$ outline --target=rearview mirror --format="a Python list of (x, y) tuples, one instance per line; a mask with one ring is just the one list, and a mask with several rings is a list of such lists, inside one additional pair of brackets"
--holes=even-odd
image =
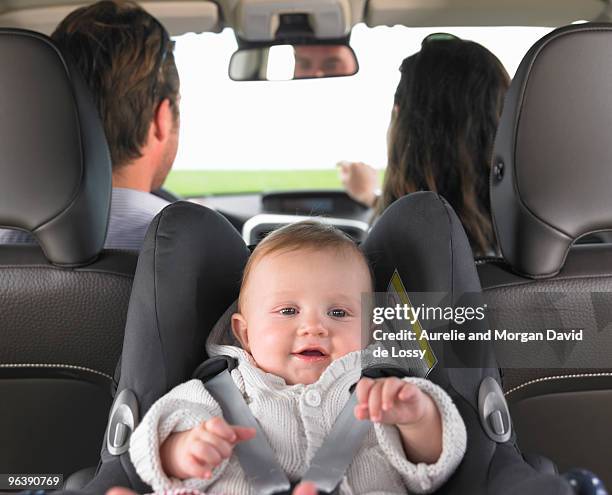
[(233, 54), (229, 65), (229, 75), (232, 80), (239, 81), (304, 79), (326, 77), (350, 76), (358, 72), (358, 63), (354, 51), (349, 46), (340, 44), (314, 44), (303, 45), (276, 45), (269, 47), (263, 47), (240, 49)]

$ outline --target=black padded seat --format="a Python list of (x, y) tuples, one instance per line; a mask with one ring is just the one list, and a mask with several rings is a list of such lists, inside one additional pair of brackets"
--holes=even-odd
[[(522, 350), (527, 366), (515, 367), (503, 364), (503, 381), (521, 448), (547, 455), (563, 470), (573, 466), (582, 466), (599, 474), (608, 486), (612, 485), (612, 474), (609, 468), (609, 449), (612, 439), (612, 348), (607, 338), (612, 318), (612, 245), (574, 245), (577, 240), (612, 228), (612, 140), (608, 137), (612, 125), (611, 72), (612, 25), (607, 24), (582, 24), (557, 29), (538, 41), (523, 58), (508, 93), (496, 138), (492, 162), (491, 189), (492, 214), (503, 260), (483, 260), (477, 263), (483, 290), (490, 304), (505, 311), (501, 324), (518, 330), (556, 324), (528, 307), (544, 294), (551, 299), (563, 297), (564, 310), (573, 315), (585, 332), (585, 340), (562, 356), (571, 366), (542, 366), (541, 352)], [(592, 357), (577, 362), (570, 359), (580, 352)]]
[[(561, 471), (577, 466), (587, 467), (609, 483), (609, 457), (604, 453), (612, 440), (612, 369), (592, 368), (537, 368), (537, 355), (532, 355), (533, 368), (504, 368), (503, 373), (503, 387), (510, 408), (521, 449), (527, 452), (537, 452), (554, 460)], [(488, 304), (497, 307), (505, 306), (514, 317), (503, 321), (509, 328), (525, 328), (534, 323), (534, 314), (520, 310), (530, 304), (530, 300), (537, 293), (569, 294), (567, 310), (583, 314), (589, 311), (582, 298), (572, 298), (572, 294), (594, 292), (601, 303), (597, 305), (598, 318), (594, 320), (605, 326), (607, 321), (612, 322), (612, 297), (605, 297), (612, 289), (612, 246), (600, 245), (580, 245), (570, 250), (563, 268), (558, 275), (550, 279), (533, 280), (513, 273), (510, 266), (501, 260), (476, 263)], [(591, 349), (596, 363), (605, 362), (607, 356), (612, 356), (612, 348)]]
[(0, 465), (14, 473), (61, 473), (65, 476), (83, 467), (96, 464), (116, 383), (114, 373), (121, 350), (128, 304), (137, 254), (106, 251), (94, 262), (86, 266), (69, 270), (49, 264), (38, 247), (0, 246), (0, 328), (2, 343), (0, 347), (0, 393), (4, 405), (0, 410), (0, 431), (3, 447), (0, 451)]
[[(102, 462), (93, 480), (83, 488), (79, 482), (69, 494), (102, 494), (111, 486), (128, 486), (140, 493), (148, 493), (152, 490), (140, 480), (129, 458), (129, 434), (121, 435), (121, 442), (114, 442), (117, 432), (130, 431), (158, 398), (179, 383), (188, 380), (197, 366), (206, 358), (205, 341), (214, 324), (238, 295), (242, 271), (250, 253), (241, 237), (228, 221), (216, 212), (188, 202), (177, 202), (167, 207), (155, 217), (148, 230), (139, 259), (130, 301), (121, 365), (121, 375), (108, 427), (107, 442), (101, 454)], [(420, 192), (401, 198), (385, 211), (362, 246), (372, 265), (379, 290), (387, 290), (389, 277), (397, 270), (408, 290), (445, 292), (453, 305), (465, 300), (466, 295), (479, 294), (479, 284), (469, 244), (458, 218), (447, 203), (434, 193)], [(445, 486), (436, 492), (440, 494), (570, 494), (573, 490), (564, 480), (548, 471), (538, 471), (522, 458), (508, 429), (508, 438), (493, 440), (485, 431), (478, 409), (478, 397), (484, 381), (497, 383), (499, 376), (495, 359), (489, 345), (483, 342), (468, 346), (433, 347), (440, 361), (429, 377), (448, 391), (462, 414), (468, 431), (468, 451), (460, 467)], [(442, 362), (453, 363), (462, 367), (445, 367)]]
[(102, 251), (107, 229), (111, 188), (111, 164), (103, 129), (90, 95), (81, 77), (46, 36), (24, 30), (0, 29), (0, 150), (0, 226), (30, 231), (40, 245), (0, 245), (0, 395), (3, 404), (0, 410), (0, 464), (6, 473), (61, 473), (65, 476), (81, 468), (96, 464), (116, 383), (114, 373), (121, 350), (130, 291), (138, 253), (117, 251)]

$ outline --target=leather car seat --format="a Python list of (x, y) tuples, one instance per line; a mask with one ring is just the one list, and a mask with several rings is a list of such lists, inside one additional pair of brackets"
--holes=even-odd
[(129, 296), (137, 259), (137, 253), (102, 251), (106, 234), (111, 192), (111, 164), (103, 129), (92, 99), (81, 77), (46, 36), (24, 30), (0, 29), (0, 226), (30, 231), (40, 245), (0, 245), (0, 428), (0, 465), (5, 473), (60, 473), (64, 475), (96, 463), (114, 388), (114, 372), (121, 350)]
[[(552, 358), (545, 357), (545, 346), (536, 350), (520, 347), (521, 359), (507, 364), (502, 357), (500, 364), (504, 369), (504, 386), (521, 448), (547, 455), (563, 470), (573, 466), (585, 467), (600, 474), (609, 487), (612, 483), (612, 473), (609, 468), (609, 450), (612, 443), (612, 349), (609, 323), (612, 319), (612, 246), (604, 244), (590, 245), (573, 245), (580, 237), (612, 228), (612, 97), (612, 26), (608, 24), (580, 24), (557, 29), (538, 41), (522, 60), (508, 92), (496, 139), (492, 158), (491, 197), (493, 220), (503, 260), (485, 260), (478, 264), (479, 276), (489, 304), (505, 311), (498, 324), (517, 329), (538, 328), (542, 330), (560, 325), (567, 316), (584, 329), (585, 339)], [(551, 311), (555, 300), (563, 303), (559, 312)], [(556, 318), (542, 317), (542, 311), (547, 311)]]

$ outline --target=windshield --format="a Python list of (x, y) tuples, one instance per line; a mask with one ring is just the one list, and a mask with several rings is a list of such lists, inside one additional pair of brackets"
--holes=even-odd
[(529, 46), (552, 29), (533, 27), (495, 27), (407, 28), (402, 26), (369, 28), (361, 23), (352, 30), (351, 43), (359, 62), (359, 72), (351, 77), (290, 81), (233, 82), (228, 76), (229, 59), (237, 47), (232, 29), (226, 29), (221, 33), (187, 34), (176, 38), (176, 60), (181, 79), (181, 130), (179, 150), (173, 169), (166, 182), (166, 188), (184, 196), (304, 189), (325, 189), (341, 187), (335, 164), (342, 160), (365, 162), (383, 171), (386, 163), (386, 137), (395, 89), (399, 79), (399, 65), (405, 57), (419, 50), (423, 38), (433, 32), (446, 32), (480, 43), (496, 54), (512, 77)]

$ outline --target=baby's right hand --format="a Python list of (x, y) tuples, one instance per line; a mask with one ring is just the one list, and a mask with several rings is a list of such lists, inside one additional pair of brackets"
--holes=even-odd
[(160, 451), (160, 455), (164, 472), (169, 476), (185, 479), (194, 477), (209, 479), (212, 475), (213, 469), (231, 456), (234, 447), (238, 442), (252, 439), (256, 433), (256, 429), (246, 427), (229, 425), (222, 417), (215, 417), (190, 430), (170, 435), (162, 445)]

